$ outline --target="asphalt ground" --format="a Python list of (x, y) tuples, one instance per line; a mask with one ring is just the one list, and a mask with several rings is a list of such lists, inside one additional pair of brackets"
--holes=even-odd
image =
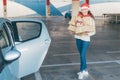
[[(37, 19), (42, 19), (45, 23), (47, 27), (50, 34), (52, 40), (51, 45), (44, 61), (40, 69), (37, 73), (29, 75), (21, 79), (22, 80), (41, 80), (42, 77), (42, 80), (78, 80), (77, 72), (79, 72), (80, 62), (79, 58), (79, 54), (77, 50), (75, 41), (74, 36), (69, 33), (67, 29), (69, 20), (64, 18), (65, 17), (52, 17), (44, 18), (46, 17), (42, 17)], [(96, 35), (91, 37), (91, 41), (87, 54), (87, 62), (88, 70), (90, 75), (82, 80), (120, 80), (120, 24), (115, 24), (107, 22), (102, 19), (97, 19), (95, 20), (96, 24)]]

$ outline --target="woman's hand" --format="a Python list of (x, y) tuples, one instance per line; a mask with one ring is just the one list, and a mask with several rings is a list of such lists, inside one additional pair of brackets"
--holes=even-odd
[(87, 35), (91, 32), (88, 31), (84, 31), (86, 32), (83, 32), (83, 34)]
[(76, 33), (76, 35), (82, 36), (84, 34), (82, 33)]

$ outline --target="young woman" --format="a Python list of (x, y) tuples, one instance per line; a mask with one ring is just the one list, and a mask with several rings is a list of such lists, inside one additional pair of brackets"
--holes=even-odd
[(89, 9), (89, 5), (86, 3), (85, 3), (80, 6), (80, 10), (77, 16), (70, 21), (69, 24), (71, 25), (75, 25), (74, 30), (72, 28), (72, 32), (74, 32), (75, 40), (76, 38), (76, 43), (78, 50), (80, 54), (80, 59), (81, 63), (80, 68), (80, 72), (76, 73), (78, 74), (78, 79), (83, 79), (84, 77), (89, 75), (87, 68), (86, 59), (86, 55), (89, 45), (90, 41), (90, 37), (94, 35), (96, 31), (95, 30), (95, 26), (94, 17), (91, 13)]

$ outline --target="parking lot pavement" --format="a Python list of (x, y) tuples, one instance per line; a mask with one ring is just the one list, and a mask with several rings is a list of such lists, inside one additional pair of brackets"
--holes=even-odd
[[(52, 42), (47, 55), (42, 66), (39, 71), (41, 74), (42, 80), (78, 80), (77, 72), (79, 72), (79, 64), (80, 66), (79, 56), (78, 52), (76, 48), (75, 41), (74, 37), (67, 31), (68, 24), (68, 20), (64, 19), (64, 17), (50, 17), (48, 18), (42, 18), (46, 24), (52, 39)], [(87, 55), (87, 60), (88, 68), (90, 75), (83, 80), (119, 80), (120, 78), (120, 37), (120, 24), (114, 24), (104, 23), (104, 21), (100, 19), (96, 19), (96, 35), (91, 38), (91, 41), (89, 49)], [(34, 80), (36, 79), (31, 79), (32, 77), (30, 76), (34, 76), (35, 78), (34, 74), (32, 74), (28, 76), (21, 79), (24, 80)]]

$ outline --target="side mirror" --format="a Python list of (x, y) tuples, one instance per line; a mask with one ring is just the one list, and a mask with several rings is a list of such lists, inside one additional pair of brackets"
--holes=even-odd
[(4, 55), (4, 60), (8, 62), (11, 62), (19, 58), (21, 54), (20, 52), (14, 49), (8, 52)]

